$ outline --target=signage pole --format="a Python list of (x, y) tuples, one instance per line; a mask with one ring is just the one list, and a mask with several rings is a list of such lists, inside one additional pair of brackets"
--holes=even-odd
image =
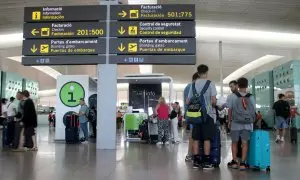
[(220, 85), (221, 97), (223, 97), (223, 86), (224, 88), (223, 81), (223, 64), (222, 49), (222, 41), (219, 41), (219, 54), (220, 70)]
[(116, 1), (100, 1), (100, 5), (107, 5), (106, 34), (107, 41), (106, 42), (106, 64), (97, 64), (97, 79), (98, 77), (97, 86), (97, 135), (96, 148), (103, 150), (108, 149), (112, 150), (116, 149), (116, 113), (117, 91), (117, 64), (109, 64), (109, 51), (110, 21), (110, 5), (114, 5), (119, 3)]

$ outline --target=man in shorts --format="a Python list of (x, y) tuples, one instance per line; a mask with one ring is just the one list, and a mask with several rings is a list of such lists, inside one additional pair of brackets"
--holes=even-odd
[[(195, 82), (199, 77), (198, 73), (194, 73), (194, 75), (192, 77), (192, 83), (190, 83), (185, 87), (184, 92), (184, 101), (185, 103), (188, 97), (189, 92), (193, 82)], [(191, 133), (189, 136), (189, 140), (188, 153), (186, 156), (185, 161), (192, 161), (193, 159), (193, 155), (192, 151), (193, 147), (193, 141)], [(190, 129), (192, 132), (192, 125), (189, 121), (187, 117), (185, 115), (186, 122)], [(184, 108), (185, 114), (187, 110), (187, 104), (185, 104)]]
[[(204, 142), (204, 149), (203, 164), (202, 166), (204, 170), (208, 170), (215, 169), (210, 161), (210, 155), (211, 141), (215, 135), (216, 129), (216, 108), (215, 110), (216, 104), (216, 94), (217, 96), (216, 86), (212, 83), (210, 83), (208, 88), (204, 95), (205, 102), (207, 110), (207, 118), (205, 123), (199, 124), (193, 124), (192, 137), (194, 141), (193, 144), (193, 151), (194, 159), (193, 168), (200, 168), (200, 161), (199, 142), (202, 141)], [(205, 65), (198, 65), (197, 72), (200, 78), (195, 81), (195, 86), (197, 93), (201, 92), (208, 80), (207, 79), (209, 68)], [(194, 95), (191, 86), (189, 93), (188, 98), (186, 103), (189, 104)]]
[(290, 115), (290, 106), (288, 102), (286, 101), (285, 100), (285, 95), (283, 94), (279, 94), (278, 97), (279, 100), (278, 101), (274, 103), (273, 108), (275, 112), (276, 116), (275, 118), (276, 124), (276, 143), (284, 142), (284, 139), (285, 131), (288, 127), (288, 119)]
[[(247, 169), (247, 167), (248, 167), (246, 163), (248, 150), (248, 142), (250, 139), (250, 135), (253, 130), (253, 122), (247, 123), (240, 123), (236, 121), (236, 116), (235, 110), (238, 97), (236, 94), (232, 94), (230, 98), (228, 99), (229, 115), (228, 126), (229, 126), (231, 130), (232, 146), (232, 154), (233, 160), (227, 164), (229, 168), (238, 169), (238, 168), (242, 171)], [(238, 92), (243, 98), (248, 98), (244, 97), (247, 95), (248, 81), (246, 78), (239, 78), (237, 82), (239, 88)], [(242, 155), (240, 164), (238, 164), (238, 159), (237, 155), (238, 151), (238, 144), (240, 137), (242, 141)], [(254, 96), (253, 98), (252, 94), (248, 99), (249, 102), (250, 100), (251, 109), (253, 109), (253, 120), (255, 120), (255, 106), (256, 108)], [(244, 106), (242, 103), (239, 105)], [(243, 107), (246, 108), (250, 108), (248, 107)]]

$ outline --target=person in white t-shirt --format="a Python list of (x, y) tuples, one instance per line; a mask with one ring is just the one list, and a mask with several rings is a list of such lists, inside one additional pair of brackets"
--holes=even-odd
[(15, 98), (13, 97), (11, 97), (9, 102), (8, 102), (6, 106), (7, 110), (7, 133), (8, 131), (7, 138), (7, 143), (8, 145), (12, 145), (14, 137), (14, 133), (16, 120), (17, 109), (15, 104), (14, 102)]
[(14, 121), (15, 119), (15, 117), (17, 113), (17, 108), (14, 102), (15, 100), (15, 98), (13, 97), (11, 97), (10, 100), (9, 104), (8, 102), (6, 106), (7, 110), (7, 117), (8, 121)]
[(4, 124), (2, 123), (6, 120), (7, 116), (7, 108), (6, 107), (7, 99), (3, 98), (2, 100), (1, 98), (1, 105), (0, 118), (0, 122), (2, 126)]

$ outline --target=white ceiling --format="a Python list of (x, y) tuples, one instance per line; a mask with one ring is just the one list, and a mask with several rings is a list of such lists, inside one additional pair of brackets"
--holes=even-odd
[[(293, 33), (300, 34), (300, 1), (294, 0), (266, 0), (262, 1), (254, 0), (188, 0), (183, 1), (175, 0), (169, 0), (166, 2), (179, 4), (183, 2), (196, 4), (197, 26), (202, 27), (216, 27), (244, 29), (266, 31)], [(200, 33), (197, 39), (197, 64), (207, 64), (210, 68), (209, 77), (217, 83), (220, 82), (220, 70), (218, 40), (223, 40), (223, 72), (224, 78), (234, 71), (246, 64), (267, 54), (284, 56), (284, 58), (271, 64), (266, 65), (248, 74), (248, 76), (252, 76), (257, 73), (270, 69), (284, 62), (294, 59), (299, 59), (300, 57), (298, 46), (288, 46), (283, 43), (277, 43), (265, 41), (259, 42), (249, 40), (245, 41), (222, 37), (218, 34), (215, 35), (219, 38), (203, 38)], [(0, 1), (0, 35), (11, 33), (18, 33), (22, 32), (23, 10), (24, 6), (63, 5), (72, 5), (97, 4), (98, 0), (87, 0), (83, 1), (77, 0), (65, 0), (61, 1), (55, 0), (12, 0), (8, 1)], [(17, 63), (6, 58), (8, 57), (21, 55), (21, 47), (7, 48), (0, 46), (0, 68), (7, 71), (17, 72), (23, 76), (40, 81), (42, 90), (55, 88), (55, 80), (36, 70), (30, 67), (24, 67)], [(153, 66), (153, 73), (163, 73), (169, 76), (173, 77), (175, 83), (186, 83), (190, 81), (192, 75), (196, 68), (195, 66), (162, 66), (157, 65)], [(55, 66), (54, 68), (62, 74), (87, 74), (93, 77), (96, 76), (96, 66)], [(139, 66), (134, 65), (130, 66), (118, 66), (118, 75), (123, 76), (127, 74), (139, 73)]]

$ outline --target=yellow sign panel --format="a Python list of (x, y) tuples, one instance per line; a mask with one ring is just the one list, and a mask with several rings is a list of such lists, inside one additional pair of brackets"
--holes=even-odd
[(50, 28), (41, 28), (41, 36), (49, 36), (50, 34)]
[(40, 53), (49, 53), (49, 45), (47, 44), (41, 44), (40, 47)]
[(138, 33), (138, 27), (136, 26), (129, 26), (128, 29), (128, 34), (131, 35), (137, 35)]
[(135, 19), (139, 18), (139, 10), (130, 10), (130, 19)]
[(128, 52), (137, 52), (138, 48), (136, 47), (138, 47), (137, 43), (129, 43), (128, 46)]
[(32, 20), (40, 20), (41, 18), (41, 12), (39, 11), (34, 11), (36, 12), (32, 12)]

